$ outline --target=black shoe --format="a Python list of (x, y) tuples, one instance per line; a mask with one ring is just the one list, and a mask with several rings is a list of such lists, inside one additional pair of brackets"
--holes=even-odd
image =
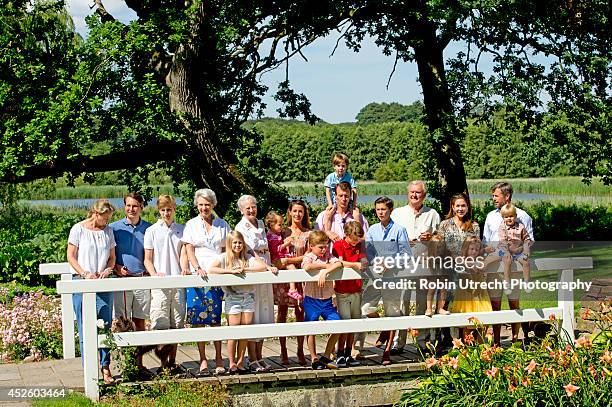
[(350, 356), (346, 357), (346, 362), (349, 367), (361, 366), (360, 365), (361, 363), (357, 360), (352, 357), (353, 356)]
[(313, 362), (312, 362), (311, 366), (312, 370), (321, 370), (325, 369), (326, 366), (319, 360), (318, 359)]
[(338, 369), (338, 365), (335, 362), (324, 356), (320, 356), (319, 360), (326, 368), (331, 369)]
[(404, 350), (403, 348), (392, 348), (390, 351), (390, 355), (396, 356), (401, 354), (405, 351)]

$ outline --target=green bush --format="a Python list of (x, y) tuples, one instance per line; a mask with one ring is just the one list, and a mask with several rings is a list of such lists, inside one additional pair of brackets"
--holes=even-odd
[[(470, 333), (463, 340), (454, 339), (454, 348), (441, 358), (431, 357), (425, 361), (429, 374), (419, 383), (418, 387), (403, 394), (399, 406), (448, 407), (497, 406), (609, 406), (612, 389), (612, 355), (609, 350), (612, 343), (612, 312), (609, 304), (602, 304), (602, 312), (595, 316), (599, 323), (600, 333), (581, 337), (573, 343), (567, 345), (562, 339), (566, 337), (555, 318), (551, 323), (551, 333), (539, 343), (535, 343), (523, 350), (520, 346), (513, 346), (506, 349), (492, 345), (488, 342), (479, 344)], [(480, 337), (485, 337), (486, 329), (474, 319)]]

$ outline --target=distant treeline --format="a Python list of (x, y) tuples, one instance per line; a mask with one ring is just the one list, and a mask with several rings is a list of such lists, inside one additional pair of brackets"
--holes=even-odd
[[(435, 174), (435, 165), (429, 141), (430, 134), (414, 112), (416, 105), (406, 106), (411, 115), (401, 111), (398, 104), (370, 104), (363, 109), (357, 117), (357, 123), (332, 124), (322, 123), (312, 126), (303, 122), (275, 119), (264, 119), (247, 123), (246, 127), (256, 129), (263, 137), (262, 149), (276, 161), (277, 165), (270, 169), (278, 181), (321, 181), (333, 169), (330, 163), (332, 152), (344, 151), (350, 158), (350, 171), (357, 180), (398, 181), (417, 178), (433, 178)], [(563, 117), (543, 117), (538, 126), (521, 123), (516, 116), (502, 112), (485, 121), (470, 120), (463, 130), (463, 137), (460, 141), (467, 178), (517, 178), (579, 175), (579, 163), (575, 162), (569, 153), (572, 144), (559, 145), (552, 140), (558, 140), (560, 134), (567, 134), (567, 140), (571, 140), (571, 129)]]

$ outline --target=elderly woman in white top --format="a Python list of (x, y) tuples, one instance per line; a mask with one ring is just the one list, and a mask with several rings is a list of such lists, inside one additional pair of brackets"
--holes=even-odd
[[(215, 193), (209, 189), (199, 189), (194, 196), (194, 203), (200, 214), (186, 223), (182, 240), (186, 245), (188, 259), (191, 266), (192, 274), (206, 276), (208, 269), (223, 251), (227, 235), (230, 230), (229, 224), (224, 220), (215, 216), (212, 211), (218, 202)], [(220, 325), (222, 309), (223, 291), (218, 287), (187, 288), (187, 307), (186, 322), (193, 326), (212, 325)], [(205, 350), (205, 342), (197, 342), (200, 358), (200, 365), (198, 376), (206, 376), (210, 374), (208, 368)], [(225, 373), (221, 351), (221, 341), (214, 341), (216, 353), (215, 359), (216, 365), (215, 374), (221, 374)]]
[[(243, 195), (238, 200), (237, 205), (239, 210), (243, 216), (240, 222), (236, 225), (235, 229), (243, 234), (246, 244), (256, 257), (262, 260), (269, 266), (271, 266), (271, 261), (265, 227), (263, 221), (257, 218), (257, 203), (256, 198), (250, 195)], [(274, 323), (274, 312), (273, 291), (272, 284), (259, 284), (255, 286), (255, 307), (254, 324), (263, 324)], [(250, 369), (255, 372), (270, 370), (271, 367), (264, 361), (262, 356), (263, 340), (249, 343), (249, 358), (251, 361)]]
[[(112, 230), (108, 227), (108, 223), (114, 211), (113, 207), (107, 199), (100, 199), (95, 202), (89, 211), (88, 218), (76, 224), (71, 228), (68, 240), (67, 259), (73, 272), (76, 274), (75, 278), (86, 279), (98, 279), (107, 278), (112, 274), (116, 259), (115, 252), (116, 244)], [(108, 328), (112, 322), (113, 292), (108, 293), (97, 293), (96, 298), (97, 317), (104, 321)], [(83, 355), (82, 302), (82, 294), (73, 294), (73, 306), (76, 317), (80, 342), (81, 355)], [(109, 384), (114, 381), (110, 368), (110, 350), (106, 348), (100, 348), (101, 369), (104, 383)]]

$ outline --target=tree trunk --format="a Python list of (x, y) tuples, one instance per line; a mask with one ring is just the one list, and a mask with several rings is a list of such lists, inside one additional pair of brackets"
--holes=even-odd
[(218, 135), (214, 119), (219, 113), (215, 98), (206, 87), (207, 82), (215, 83), (214, 78), (218, 75), (217, 70), (221, 68), (215, 64), (217, 52), (213, 32), (207, 27), (203, 10), (201, 15), (192, 32), (192, 38), (184, 43), (175, 53), (171, 67), (166, 79), (166, 83), (170, 90), (169, 101), (171, 110), (179, 115), (187, 135), (187, 150), (188, 172), (198, 188), (204, 187), (209, 188), (216, 193), (219, 202), (215, 210), (222, 217), (234, 204), (237, 196), (242, 193), (252, 193), (251, 188), (237, 169), (235, 164), (236, 160), (234, 152), (224, 147)]
[(456, 193), (467, 192), (467, 182), (459, 145), (457, 141), (459, 133), (456, 123), (445, 76), (443, 53), (443, 47), (439, 45), (434, 26), (425, 22), (425, 28), (419, 32), (423, 35), (420, 42), (424, 45), (414, 47), (416, 61), (418, 66), (419, 78), (422, 87), (425, 109), (425, 121), (432, 135), (434, 153), (438, 170), (438, 177), (441, 189), (437, 198), (441, 199), (442, 206), (444, 211), (448, 210), (451, 196)]

